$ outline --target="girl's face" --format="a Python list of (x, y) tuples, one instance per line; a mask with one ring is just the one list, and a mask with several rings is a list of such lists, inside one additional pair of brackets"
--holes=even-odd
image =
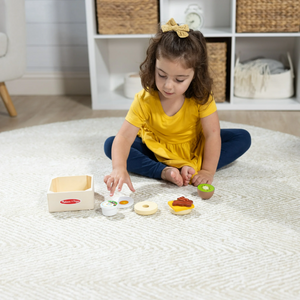
[(184, 95), (194, 77), (194, 72), (193, 68), (187, 68), (183, 65), (181, 59), (171, 60), (161, 57), (156, 60), (155, 77), (156, 86), (164, 99), (176, 99)]

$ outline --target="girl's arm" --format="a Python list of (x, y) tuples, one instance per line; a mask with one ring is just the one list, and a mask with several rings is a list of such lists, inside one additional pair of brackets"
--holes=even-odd
[(221, 148), (220, 127), (219, 120), (217, 112), (215, 112), (208, 116), (201, 119), (201, 122), (205, 139), (204, 153), (201, 170), (192, 178), (192, 183), (196, 186), (202, 183), (206, 183), (211, 184), (213, 180), (214, 175), (216, 171), (219, 160)]
[(139, 128), (134, 126), (125, 120), (115, 138), (112, 147), (112, 167), (113, 169), (110, 175), (105, 176), (104, 181), (107, 186), (107, 188), (110, 192), (110, 196), (113, 196), (116, 188), (118, 187), (118, 191), (121, 191), (123, 184), (126, 183), (131, 191), (135, 191), (131, 182), (130, 177), (127, 171), (127, 160), (130, 150), (131, 146), (136, 138)]

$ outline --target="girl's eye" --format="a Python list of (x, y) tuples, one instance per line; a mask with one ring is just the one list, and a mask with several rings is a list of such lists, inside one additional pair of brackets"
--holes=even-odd
[(165, 78), (167, 77), (158, 73), (159, 77), (164, 78)]
[[(161, 75), (159, 72), (158, 74), (160, 78), (164, 78), (164, 79), (168, 77), (165, 75)], [(177, 79), (175, 80), (179, 83), (181, 83), (185, 80), (181, 80)]]

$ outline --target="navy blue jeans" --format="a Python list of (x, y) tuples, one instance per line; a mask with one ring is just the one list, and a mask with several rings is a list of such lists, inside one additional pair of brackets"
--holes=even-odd
[[(137, 137), (132, 145), (127, 161), (127, 171), (151, 178), (161, 179), (161, 171), (167, 166), (157, 160), (153, 152), (149, 150), (139, 137)], [(251, 144), (251, 137), (247, 130), (239, 129), (221, 129), (221, 151), (217, 169), (229, 164), (245, 153), (249, 148)], [(107, 157), (111, 158), (111, 154), (112, 144), (115, 137), (111, 136), (105, 142), (104, 147), (104, 151)]]

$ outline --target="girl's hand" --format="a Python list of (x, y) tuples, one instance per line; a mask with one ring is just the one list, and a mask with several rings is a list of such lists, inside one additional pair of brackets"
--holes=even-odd
[(124, 183), (126, 183), (131, 191), (134, 192), (135, 192), (135, 190), (133, 186), (129, 175), (127, 171), (125, 170), (113, 170), (111, 174), (105, 176), (104, 181), (107, 186), (108, 191), (110, 191), (110, 196), (113, 196), (116, 189), (117, 187), (118, 191), (121, 191)]
[(212, 184), (213, 179), (214, 175), (212, 173), (205, 170), (201, 170), (193, 177), (192, 182), (192, 183), (194, 186), (198, 186), (200, 184)]

